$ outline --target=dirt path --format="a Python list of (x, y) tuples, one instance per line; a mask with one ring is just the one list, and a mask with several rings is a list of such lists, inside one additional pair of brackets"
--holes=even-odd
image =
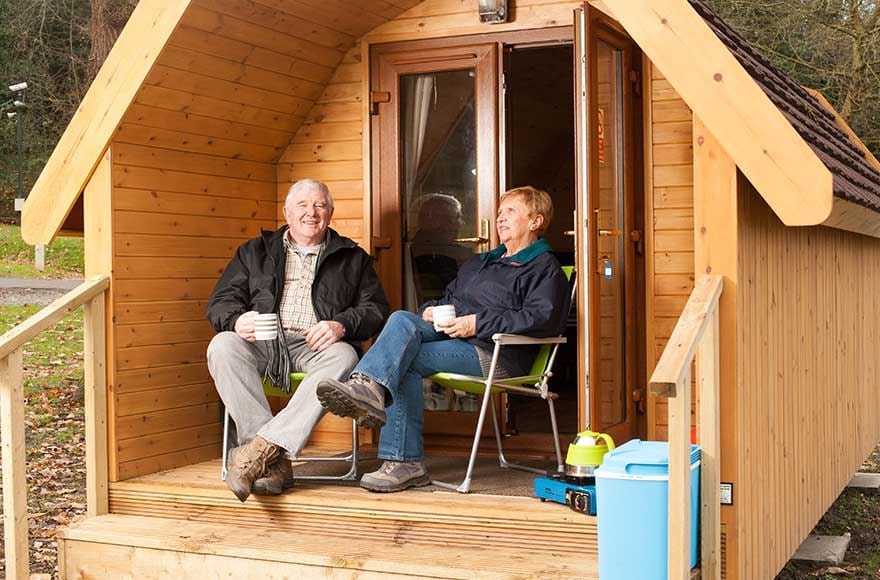
[(51, 280), (8, 278), (0, 278), (0, 305), (5, 306), (36, 305), (46, 305), (58, 298), (81, 283), (83, 281), (77, 279)]

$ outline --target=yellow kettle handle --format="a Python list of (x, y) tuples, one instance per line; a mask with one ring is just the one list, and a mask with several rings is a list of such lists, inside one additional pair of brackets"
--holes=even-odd
[(605, 433), (601, 433), (593, 432), (588, 430), (577, 434), (581, 435), (603, 440), (607, 446), (608, 451), (615, 449), (615, 445), (611, 436)]

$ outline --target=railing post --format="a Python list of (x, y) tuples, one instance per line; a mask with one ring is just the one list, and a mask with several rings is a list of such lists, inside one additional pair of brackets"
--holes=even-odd
[(690, 471), (691, 386), (691, 370), (688, 362), (688, 369), (677, 384), (675, 396), (668, 398), (669, 487), (668, 506), (669, 525), (668, 536), (668, 580), (685, 580), (690, 577), (691, 498)]
[(719, 552), (721, 543), (720, 499), (720, 383), (719, 310), (716, 305), (699, 347), (699, 440), (701, 448), (701, 479), (700, 483), (701, 511), (701, 572), (703, 580), (721, 580), (721, 561)]
[(87, 515), (91, 517), (108, 513), (108, 454), (107, 431), (107, 397), (105, 336), (105, 293), (101, 293), (84, 304), (84, 356), (85, 386), (86, 474)]
[(22, 351), (20, 347), (0, 360), (0, 446), (2, 448), (3, 510), (6, 578), (12, 580), (27, 580), (29, 576), (27, 489), (25, 468), (26, 463), (22, 361)]

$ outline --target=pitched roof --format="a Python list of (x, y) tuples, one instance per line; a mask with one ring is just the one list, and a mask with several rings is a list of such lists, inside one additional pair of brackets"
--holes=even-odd
[(736, 31), (713, 12), (703, 0), (689, 0), (690, 3), (751, 76), (833, 175), (833, 191), (835, 196), (865, 207), (880, 212), (880, 171), (867, 160), (865, 153), (838, 124), (834, 114), (823, 106), (819, 99), (793, 80), (761, 54)]

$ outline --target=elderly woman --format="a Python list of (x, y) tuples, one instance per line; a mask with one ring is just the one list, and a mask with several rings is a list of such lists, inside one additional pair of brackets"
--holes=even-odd
[[(317, 396), (326, 410), (339, 416), (356, 418), (363, 427), (382, 427), (378, 456), (385, 461), (379, 470), (362, 476), (361, 486), (371, 491), (391, 492), (428, 484), (430, 480), (424, 464), (423, 443), (423, 400), (422, 378), (441, 371), (472, 375), (487, 374), (493, 346), (490, 338), (496, 333), (515, 333), (536, 336), (554, 336), (560, 333), (565, 323), (569, 300), (568, 283), (548, 243), (540, 237), (552, 219), (552, 200), (546, 192), (530, 187), (522, 187), (508, 191), (501, 197), (496, 226), (501, 245), (489, 252), (474, 256), (464, 264), (440, 300), (429, 302), (422, 306), (420, 315), (404, 311), (393, 313), (375, 343), (354, 369), (348, 381), (323, 380), (317, 387)], [(496, 376), (514, 376), (526, 373), (535, 355), (534, 347), (522, 346), (505, 349), (499, 358)], [(442, 333), (433, 327), (433, 307), (445, 304), (455, 305), (457, 317), (442, 324)]]

